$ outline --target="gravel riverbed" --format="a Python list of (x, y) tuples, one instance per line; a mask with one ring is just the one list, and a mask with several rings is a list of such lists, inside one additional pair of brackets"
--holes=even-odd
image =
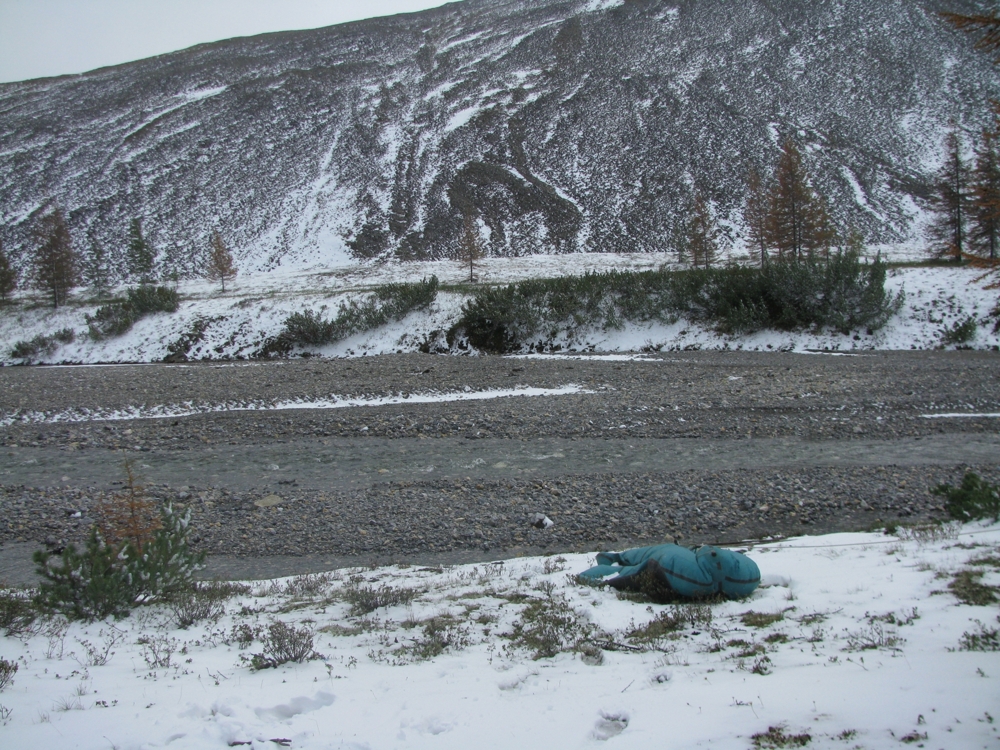
[[(924, 419), (923, 414), (959, 411), (974, 413), (1000, 412), (1000, 354), (989, 352), (914, 352), (873, 352), (855, 356), (789, 353), (705, 352), (651, 356), (643, 361), (621, 361), (611, 358), (521, 358), (402, 355), (341, 360), (304, 360), (217, 364), (0, 368), (0, 444), (140, 450), (182, 450), (212, 445), (278, 442), (318, 436), (512, 438), (555, 437), (746, 437), (796, 435), (818, 438), (886, 437), (928, 434), (949, 430), (997, 432), (996, 420), (965, 419), (960, 424)], [(585, 392), (570, 397), (424, 403), (317, 410), (265, 410), (268, 405), (295, 400), (307, 402), (331, 397), (364, 398), (522, 388), (556, 389), (573, 383)], [(256, 406), (255, 410), (196, 414), (180, 419), (91, 420), (93, 411), (104, 414), (182, 404)]]
[[(85, 462), (130, 456), (147, 461), (215, 453), (225, 463), (228, 449), (302, 451), (345, 439), (362, 457), (375, 438), (431, 448), (459, 439), (472, 456), (478, 442), (525, 444), (548, 439), (606, 441), (626, 457), (630, 441), (685, 440), (695, 447), (708, 441), (731, 440), (731, 450), (753, 452), (756, 440), (787, 437), (831, 446), (876, 440), (886, 444), (929, 436), (993, 440), (1000, 432), (1000, 420), (989, 416), (931, 419), (926, 415), (1000, 413), (1000, 355), (990, 352), (873, 352), (858, 356), (783, 353), (691, 352), (651, 356), (645, 361), (583, 358), (549, 359), (407, 355), (338, 360), (91, 367), (0, 367), (0, 494), (0, 578), (16, 579), (27, 548), (47, 544), (55, 548), (83, 537), (95, 502), (120, 489), (121, 473), (83, 480), (62, 473), (57, 455)], [(915, 459), (905, 465), (873, 455), (856, 465), (777, 466), (763, 462), (736, 469), (710, 465), (672, 470), (623, 465), (548, 469), (542, 477), (519, 472), (398, 478), (388, 469), (361, 465), (357, 482), (302, 481), (288, 473), (228, 483), (199, 472), (176, 474), (149, 487), (151, 497), (190, 507), (198, 547), (210, 553), (216, 575), (292, 571), (287, 560), (313, 560), (316, 566), (369, 560), (442, 562), (631, 545), (672, 539), (693, 543), (868, 527), (944, 517), (941, 499), (929, 490), (940, 482), (960, 482), (966, 462)], [(574, 395), (339, 408), (266, 410), (279, 401), (426, 393), (461, 393), (518, 387), (561, 388), (570, 383), (585, 391)], [(237, 403), (256, 411), (220, 411), (157, 419), (92, 419), (184, 402), (213, 408)], [(1000, 482), (1000, 457), (968, 462), (984, 476)], [(538, 513), (552, 520), (549, 529), (531, 526)], [(39, 461), (52, 468), (51, 479), (38, 480)]]

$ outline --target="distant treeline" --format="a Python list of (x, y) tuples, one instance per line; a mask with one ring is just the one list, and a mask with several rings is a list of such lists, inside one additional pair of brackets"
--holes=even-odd
[[(25, 279), (21, 279), (0, 244), (0, 302), (5, 302), (20, 284), (42, 290), (50, 299), (54, 307), (64, 304), (73, 288), (85, 284), (99, 298), (107, 295), (116, 279), (124, 279), (145, 288), (159, 281), (177, 281), (179, 276), (169, 258), (160, 260), (158, 251), (145, 238), (139, 218), (130, 223), (125, 268), (112, 268), (104, 247), (94, 241), (83, 253), (75, 247), (62, 211), (58, 206), (41, 218), (35, 231), (37, 242)], [(218, 232), (213, 232), (205, 250), (201, 270), (205, 278), (220, 282), (224, 293), (226, 281), (235, 277), (237, 269), (231, 252)]]

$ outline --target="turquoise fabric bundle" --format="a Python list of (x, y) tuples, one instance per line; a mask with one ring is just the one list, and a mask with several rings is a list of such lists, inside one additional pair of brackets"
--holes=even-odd
[(647, 590), (652, 587), (671, 592), (681, 597), (695, 599), (721, 594), (728, 598), (743, 598), (752, 593), (760, 583), (760, 572), (758, 566), (743, 554), (706, 545), (696, 548), (686, 548), (672, 543), (633, 549), (618, 553), (606, 552), (597, 554), (598, 565), (580, 574), (583, 578), (604, 582), (619, 590)]

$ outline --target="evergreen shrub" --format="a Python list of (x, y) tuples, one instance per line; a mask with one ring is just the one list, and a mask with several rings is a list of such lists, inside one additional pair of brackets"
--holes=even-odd
[(941, 338), (944, 345), (954, 345), (958, 346), (966, 344), (974, 338), (976, 334), (978, 326), (976, 319), (972, 316), (969, 316), (963, 320), (957, 322), (952, 326), (943, 330)]
[(179, 295), (176, 290), (161, 286), (142, 285), (128, 290), (126, 299), (99, 307), (92, 316), (86, 315), (91, 337), (96, 341), (122, 335), (131, 329), (136, 322), (148, 315), (160, 312), (174, 313), (179, 308)]
[(972, 471), (966, 471), (960, 486), (956, 488), (949, 484), (942, 484), (932, 489), (933, 493), (947, 499), (946, 508), (952, 517), (962, 521), (967, 521), (991, 517), (994, 522), (1000, 521), (1000, 488), (985, 481)]
[(432, 276), (415, 283), (392, 283), (376, 287), (365, 300), (350, 300), (341, 304), (336, 317), (330, 321), (310, 310), (292, 314), (285, 320), (282, 332), (267, 341), (258, 352), (258, 356), (287, 355), (298, 347), (320, 347), (342, 340), (352, 335), (375, 329), (394, 321), (401, 319), (414, 310), (426, 308), (435, 300), (439, 285), (437, 277)]
[(671, 323), (682, 317), (707, 324), (724, 334), (745, 334), (768, 328), (783, 330), (832, 328), (843, 333), (862, 328), (875, 330), (883, 326), (903, 303), (902, 293), (893, 297), (885, 289), (886, 266), (879, 261), (865, 266), (854, 252), (841, 252), (824, 261), (774, 262), (763, 268), (730, 267), (673, 271), (664, 268), (642, 272), (614, 271), (543, 280), (530, 280), (506, 286), (479, 289), (464, 305), (461, 318), (448, 335), (452, 341), (462, 332), (472, 346), (485, 351), (502, 353), (520, 350), (538, 337), (544, 338), (585, 326), (620, 327), (626, 323), (655, 321)]
[(79, 551), (71, 544), (58, 556), (39, 550), (34, 555), (37, 571), (42, 577), (37, 602), (45, 610), (60, 613), (71, 619), (94, 620), (109, 617), (126, 617), (135, 606), (166, 600), (193, 586), (193, 576), (203, 565), (204, 553), (195, 553), (188, 546), (190, 511), (179, 514), (169, 504), (161, 508), (160, 526), (141, 549), (130, 539), (117, 544), (108, 543), (97, 526), (93, 527), (84, 549)]
[(18, 636), (31, 632), (35, 624), (38, 613), (30, 597), (27, 593), (13, 589), (2, 589), (0, 593), (0, 627), (6, 636)]
[(17, 341), (11, 351), (12, 358), (30, 359), (35, 356), (51, 354), (56, 349), (58, 345), (72, 343), (75, 339), (75, 331), (71, 328), (66, 328), (49, 335), (39, 335), (28, 341)]

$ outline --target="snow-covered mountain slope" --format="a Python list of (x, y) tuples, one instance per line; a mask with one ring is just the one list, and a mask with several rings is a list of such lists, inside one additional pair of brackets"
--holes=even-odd
[[(670, 251), (676, 245), (692, 195), (702, 191), (737, 242), (745, 176), (752, 166), (768, 172), (784, 136), (796, 137), (841, 226), (858, 226), (871, 242), (900, 242), (908, 239), (951, 120), (972, 134), (988, 121), (990, 97), (1000, 97), (1000, 83), (989, 59), (936, 15), (946, 4), (932, 0), (816, 0), (752, 0), (737, 4), (715, 0), (466, 0), (428, 11), (325, 28), (230, 40), (76, 76), (0, 85), (0, 240), (22, 266), (35, 242), (30, 233), (40, 212), (57, 203), (67, 211), (78, 250), (100, 241), (121, 268), (129, 221), (139, 216), (166, 269), (194, 273), (216, 228), (231, 242), (243, 271), (340, 264), (352, 256), (421, 259), (454, 258), (462, 231), (462, 210), (476, 209), (490, 255), (517, 256), (537, 253)], [(946, 9), (969, 11), (976, 3), (954, 0)]]

